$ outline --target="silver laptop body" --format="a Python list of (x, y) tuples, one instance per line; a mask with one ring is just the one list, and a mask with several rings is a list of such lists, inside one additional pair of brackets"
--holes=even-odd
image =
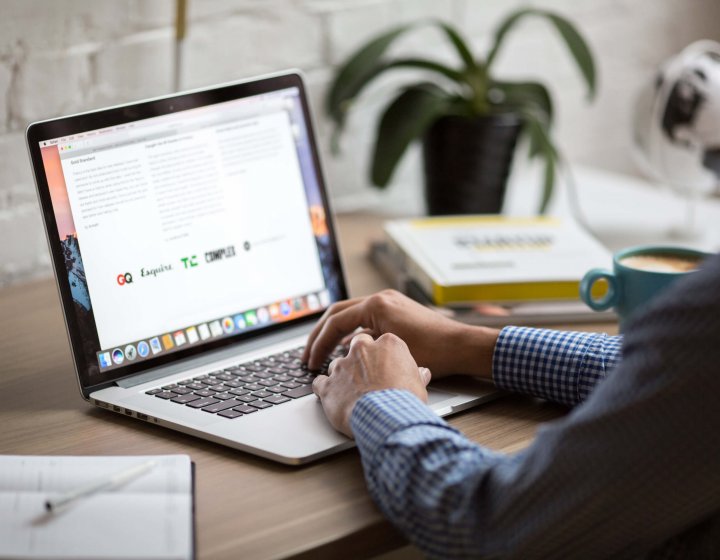
[[(308, 390), (308, 376), (299, 369), (297, 355), (314, 323), (332, 302), (348, 297), (303, 80), (297, 72), (287, 72), (36, 123), (28, 126), (27, 141), (79, 386), (84, 399), (107, 410), (164, 426), (286, 464), (301, 464), (353, 446), (352, 441), (332, 430), (318, 401)], [(498, 394), (481, 381), (462, 379), (432, 385), (429, 404), (440, 415), (447, 415), (493, 398)], [(261, 364), (283, 382), (256, 377)], [(221, 383), (209, 373), (228, 380)]]

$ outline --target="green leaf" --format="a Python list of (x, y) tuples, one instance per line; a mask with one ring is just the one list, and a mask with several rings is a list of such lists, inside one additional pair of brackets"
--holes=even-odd
[(486, 60), (486, 69), (490, 67), (495, 60), (506, 36), (519, 20), (529, 15), (537, 16), (545, 18), (555, 27), (564, 41), (584, 78), (588, 88), (588, 97), (593, 99), (596, 89), (596, 71), (593, 57), (588, 45), (572, 23), (567, 19), (549, 11), (532, 8), (517, 10), (506, 18), (496, 30), (493, 43)]
[[(490, 89), (496, 88), (505, 97), (498, 106), (522, 113), (530, 113), (536, 118), (543, 122), (549, 132), (553, 122), (554, 110), (552, 99), (546, 87), (538, 82), (494, 82)], [(535, 136), (530, 135), (530, 148), (529, 153), (531, 158), (536, 156), (540, 152), (541, 148)]]
[(538, 111), (542, 114), (548, 125), (552, 124), (554, 113), (554, 108), (551, 96), (546, 86), (539, 82), (493, 82), (490, 87), (491, 92), (495, 87), (503, 94), (504, 98), (499, 105), (503, 107), (507, 107), (514, 109)]
[(379, 123), (371, 170), (371, 179), (374, 185), (383, 188), (387, 186), (399, 161), (412, 141), (422, 136), (429, 126), (440, 116), (446, 114), (453, 101), (447, 93), (432, 84), (420, 84), (405, 89), (387, 107)]
[(592, 99), (595, 95), (596, 89), (596, 72), (592, 54), (587, 44), (575, 27), (570, 21), (558, 15), (549, 12), (545, 12), (545, 16), (549, 18), (565, 41), (580, 70), (584, 77), (588, 87), (588, 98)]
[(543, 183), (543, 189), (539, 209), (539, 213), (543, 214), (546, 210), (552, 195), (554, 188), (556, 172), (556, 165), (559, 158), (558, 154), (550, 139), (546, 126), (534, 113), (525, 111), (523, 114), (526, 124), (527, 131), (530, 136), (530, 142), (536, 146), (536, 155), (542, 156), (545, 161), (545, 165)]
[(434, 72), (442, 75), (451, 80), (458, 81), (462, 80), (463, 76), (461, 72), (436, 62), (422, 59), (409, 59), (399, 59), (388, 62), (378, 64), (373, 70), (372, 75), (368, 75), (365, 82), (356, 84), (356, 89), (352, 93), (349, 89), (345, 94), (350, 94), (351, 98), (345, 99), (341, 105), (332, 110), (336, 112), (331, 115), (336, 125), (331, 134), (331, 150), (334, 155), (340, 152), (340, 136), (345, 123), (345, 116), (353, 98), (357, 96), (367, 84), (379, 74), (389, 69), (402, 67), (422, 69)]
[(466, 42), (453, 27), (441, 21), (437, 21), (436, 24), (442, 29), (453, 44), (464, 63), (466, 68), (471, 71), (476, 69), (478, 65), (473, 56)]
[[(325, 102), (325, 109), (338, 128), (342, 129), (347, 111), (352, 101), (362, 90), (367, 85), (380, 74), (391, 68), (406, 67), (418, 68), (438, 73), (455, 82), (464, 83), (467, 75), (477, 72), (478, 67), (465, 41), (450, 25), (438, 20), (422, 21), (400, 26), (380, 35), (355, 52), (340, 68), (331, 86)], [(386, 61), (382, 58), (393, 42), (406, 32), (421, 25), (433, 25), (441, 29), (456, 49), (466, 68), (465, 71), (460, 71), (435, 61), (416, 58), (409, 58)]]
[(362, 87), (379, 73), (378, 69), (380, 59), (395, 40), (409, 30), (419, 24), (415, 23), (400, 26), (380, 35), (356, 51), (342, 66), (338, 72), (326, 99), (326, 112), (338, 123), (342, 123), (344, 112), (344, 103), (348, 100), (353, 98)]

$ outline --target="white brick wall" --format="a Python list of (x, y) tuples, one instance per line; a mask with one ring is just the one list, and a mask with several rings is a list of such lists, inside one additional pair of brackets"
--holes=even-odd
[[(399, 83), (416, 76), (407, 72), (384, 79), (366, 92), (349, 121), (341, 158), (331, 158), (327, 145), (330, 127), (319, 109), (336, 64), (371, 36), (390, 26), (436, 16), (460, 25), (480, 53), (487, 47), (489, 34), (502, 16), (515, 7), (528, 3), (555, 9), (574, 19), (588, 38), (598, 59), (601, 89), (594, 105), (586, 105), (581, 80), (554, 32), (544, 23), (528, 21), (512, 36), (500, 58), (498, 69), (505, 76), (538, 77), (549, 83), (558, 104), (557, 138), (570, 160), (632, 174), (635, 170), (630, 153), (630, 122), (635, 93), (660, 61), (699, 37), (720, 39), (720, 3), (715, 0), (448, 0), (190, 0), (190, 27), (185, 49), (182, 86), (188, 88), (296, 66), (306, 71), (331, 193), (338, 207), (360, 206), (400, 211), (420, 209), (419, 153), (415, 147), (401, 165), (391, 188), (381, 193), (368, 187), (366, 175), (377, 115)], [(23, 140), (23, 129), (32, 120), (168, 93), (172, 88), (174, 0), (3, 0), (0, 4), (0, 238), (11, 241), (0, 246), (0, 285), (49, 273), (49, 261)], [(455, 56), (436, 31), (424, 30), (399, 43), (396, 50), (409, 54), (432, 54), (445, 61)]]

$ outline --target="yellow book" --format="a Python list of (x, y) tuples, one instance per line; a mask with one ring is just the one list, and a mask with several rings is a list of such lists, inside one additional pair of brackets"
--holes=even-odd
[(585, 272), (594, 267), (611, 267), (611, 253), (573, 220), (550, 217), (478, 216), (455, 216), (389, 221), (384, 226), (390, 250), (408, 276), (416, 282), (437, 305), (464, 304), (476, 302), (501, 302), (571, 300), (579, 300), (579, 283)]

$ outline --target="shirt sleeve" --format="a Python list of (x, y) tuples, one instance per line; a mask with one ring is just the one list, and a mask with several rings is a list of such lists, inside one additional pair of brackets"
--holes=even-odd
[(716, 404), (720, 389), (720, 297), (716, 289), (720, 278), (720, 260), (715, 258), (714, 275), (696, 273), (659, 303), (629, 325), (623, 344), (623, 360), (583, 403), (562, 419), (542, 426), (530, 448), (516, 455), (497, 454), (466, 439), (408, 392), (392, 390), (369, 393), (361, 398), (353, 409), (351, 424), (362, 459), (369, 490), (384, 514), (428, 556), (443, 559), (489, 557), (518, 558), (627, 558), (657, 552), (673, 557), (714, 557), (720, 546), (720, 415)]
[(586, 400), (596, 386), (620, 360), (622, 337), (596, 333), (561, 331), (520, 327), (506, 327), (500, 333), (493, 356), (493, 380), (498, 387), (509, 391), (528, 394), (570, 406), (574, 406)]

